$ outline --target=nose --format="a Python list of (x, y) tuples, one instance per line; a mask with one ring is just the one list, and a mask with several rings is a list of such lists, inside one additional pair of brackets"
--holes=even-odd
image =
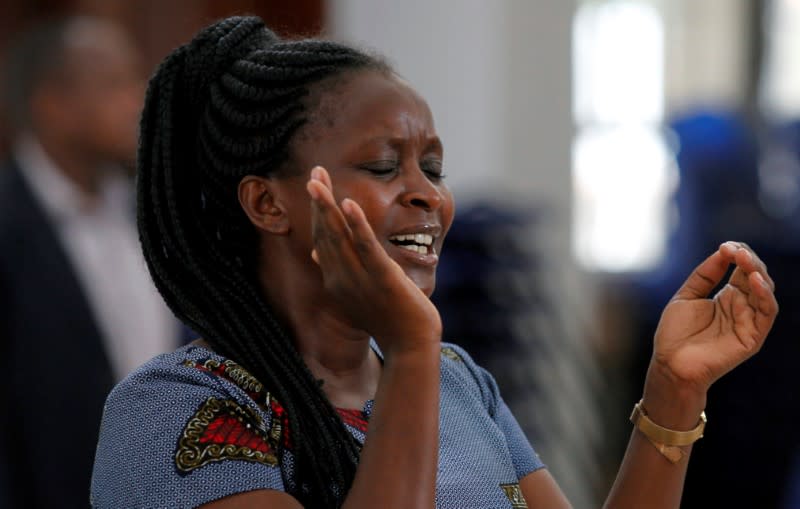
[(428, 212), (437, 210), (441, 207), (444, 199), (442, 191), (425, 173), (416, 163), (409, 171), (403, 172), (406, 174), (405, 183), (405, 187), (400, 196), (400, 202), (407, 207), (418, 207)]

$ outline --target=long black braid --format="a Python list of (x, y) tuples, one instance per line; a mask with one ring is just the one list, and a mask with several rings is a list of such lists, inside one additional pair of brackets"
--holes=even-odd
[(256, 276), (256, 233), (237, 201), (237, 187), (243, 176), (275, 174), (288, 159), (290, 139), (309, 118), (306, 102), (311, 87), (323, 80), (357, 69), (389, 70), (381, 60), (342, 45), (318, 40), (281, 41), (255, 17), (239, 17), (222, 20), (199, 33), (190, 43), (177, 49), (162, 63), (150, 82), (141, 123), (141, 137), (138, 155), (138, 225), (145, 258), (159, 291), (175, 314), (225, 356), (235, 359), (252, 372), (286, 408), (294, 457), (294, 479), (287, 479), (293, 495), (307, 507), (339, 507), (353, 479), (358, 459), (358, 447), (297, 352), (288, 331), (278, 321), (260, 293)]

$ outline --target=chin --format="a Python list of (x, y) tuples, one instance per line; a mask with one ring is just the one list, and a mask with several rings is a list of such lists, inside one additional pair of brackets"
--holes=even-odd
[(409, 275), (409, 277), (424, 294), (429, 298), (430, 298), (433, 293), (435, 289), (435, 278), (431, 278), (430, 276), (420, 277), (414, 277), (413, 275)]

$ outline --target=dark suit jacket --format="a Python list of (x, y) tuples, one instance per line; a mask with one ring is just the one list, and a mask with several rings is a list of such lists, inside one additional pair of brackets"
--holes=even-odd
[(10, 162), (0, 168), (0, 366), (2, 377), (0, 384), (0, 506), (40, 508), (86, 508), (89, 504), (89, 486), (103, 404), (114, 381), (99, 330), (88, 303), (65, 252), (39, 204), (35, 200), (15, 163)]

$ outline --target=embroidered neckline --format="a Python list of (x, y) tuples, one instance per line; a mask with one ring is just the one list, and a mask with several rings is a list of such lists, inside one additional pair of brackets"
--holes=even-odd
[[(196, 361), (184, 360), (182, 364), (187, 367), (194, 368), (225, 379), (235, 384), (240, 388), (264, 410), (270, 409), (273, 414), (283, 422), (283, 429), (288, 431), (288, 418), (283, 407), (269, 392), (265, 390), (263, 384), (259, 381), (243, 367), (228, 358), (222, 361), (210, 358), (206, 358)], [(374, 403), (374, 399), (368, 399), (362, 409), (335, 408), (345, 423), (366, 434), (369, 420)], [(288, 437), (288, 433), (284, 433), (284, 437)]]

